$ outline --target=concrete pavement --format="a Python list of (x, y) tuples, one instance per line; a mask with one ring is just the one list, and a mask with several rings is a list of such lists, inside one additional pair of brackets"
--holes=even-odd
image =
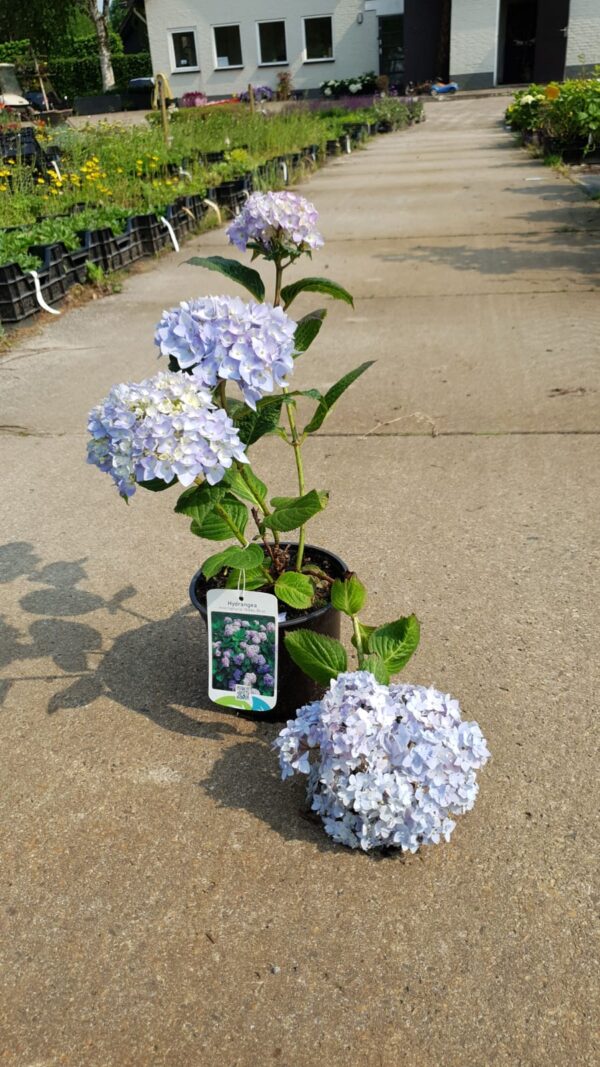
[[(302, 812), (302, 783), (280, 784), (269, 745), (276, 728), (248, 723), (209, 708), (200, 622), (187, 603), (187, 581), (206, 553), (163, 495), (138, 494), (126, 510), (106, 478), (84, 464), (86, 412), (114, 382), (154, 373), (152, 330), (162, 307), (192, 295), (228, 289), (214, 276), (180, 264), (194, 252), (225, 253), (225, 236), (214, 231), (126, 283), (122, 294), (79, 308), (25, 338), (1, 360), (3, 442), (0, 577), (2, 584), (0, 809), (2, 813), (0, 1063), (17, 1067), (252, 1066), (270, 1062), (291, 1067), (502, 1067), (597, 1063), (592, 1019), (597, 1005), (597, 744), (598, 462), (599, 210), (582, 193), (516, 148), (499, 123), (505, 99), (428, 104), (426, 125), (382, 139), (317, 174), (305, 189), (318, 206), (327, 243), (310, 270), (330, 275), (355, 293), (355, 308), (333, 304), (321, 339), (298, 364), (297, 383), (325, 387), (363, 358), (378, 361), (306, 448), (310, 482), (332, 490), (330, 507), (311, 527), (312, 540), (337, 550), (367, 581), (372, 621), (415, 610), (424, 636), (406, 677), (451, 691), (481, 724), (492, 751), (476, 808), (461, 820), (451, 843), (406, 859), (359, 856), (334, 846)], [(264, 441), (255, 461), (278, 492), (288, 490), (293, 467), (277, 442)]]

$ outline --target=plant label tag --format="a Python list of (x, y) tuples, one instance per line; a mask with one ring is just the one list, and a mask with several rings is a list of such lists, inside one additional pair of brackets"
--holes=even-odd
[(240, 589), (212, 589), (207, 595), (209, 696), (212, 701), (223, 706), (255, 712), (267, 712), (275, 708), (277, 697), (278, 641), (278, 601), (274, 595)]

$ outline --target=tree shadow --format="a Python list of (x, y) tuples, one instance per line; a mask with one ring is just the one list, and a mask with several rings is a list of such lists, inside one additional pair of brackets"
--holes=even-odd
[[(573, 232), (566, 230), (562, 232), (550, 232), (537, 235), (523, 234), (511, 235), (510, 244), (500, 246), (476, 247), (472, 244), (456, 244), (450, 237), (444, 245), (419, 245), (403, 248), (402, 253), (381, 255), (373, 257), (387, 263), (414, 261), (432, 262), (436, 261), (451, 270), (476, 272), (483, 275), (498, 276), (530, 272), (538, 274), (542, 271), (565, 272), (585, 278), (588, 284), (600, 278), (598, 247), (587, 232)], [(485, 242), (485, 234), (477, 239)]]
[[(215, 738), (237, 733), (235, 713), (215, 712), (213, 718), (204, 721), (194, 713), (207, 711), (205, 697), (207, 691), (206, 640), (198, 614), (189, 604), (165, 619), (146, 619), (128, 605), (137, 590), (128, 585), (109, 598), (78, 587), (87, 578), (84, 559), (55, 562), (42, 566), (31, 545), (25, 542), (15, 542), (0, 546), (0, 581), (6, 583), (22, 578), (40, 587), (25, 594), (19, 602), (24, 614), (37, 616), (21, 630), (0, 616), (0, 669), (23, 661), (50, 660), (58, 670), (57, 676), (17, 674), (4, 678), (0, 684), (0, 706), (12, 687), (25, 679), (65, 680), (66, 686), (51, 697), (47, 708), (48, 714), (88, 706), (104, 696), (129, 709), (146, 716), (164, 729), (193, 736)], [(124, 614), (139, 623), (119, 634), (107, 649), (101, 631), (78, 617), (101, 611)]]

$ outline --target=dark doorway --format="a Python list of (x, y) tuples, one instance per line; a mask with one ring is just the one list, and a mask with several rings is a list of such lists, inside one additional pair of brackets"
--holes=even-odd
[(501, 67), (499, 82), (507, 84), (521, 84), (533, 81), (538, 13), (538, 0), (504, 0), (501, 11), (501, 24), (500, 43), (503, 47), (499, 58)]
[(498, 81), (505, 84), (525, 84), (532, 81), (543, 82), (563, 79), (565, 67), (570, 0), (502, 0), (500, 12), (499, 38)]
[(539, 82), (545, 82), (563, 79), (565, 70), (567, 41), (569, 18), (570, 0), (540, 0), (536, 36), (536, 49), (534, 67), (534, 81)]
[(405, 0), (404, 11), (405, 81), (416, 84), (440, 78), (445, 81), (449, 80), (450, 51), (451, 0)]
[(404, 80), (404, 15), (399, 15), (378, 17), (379, 37), (380, 74), (388, 76), (392, 85), (402, 84)]

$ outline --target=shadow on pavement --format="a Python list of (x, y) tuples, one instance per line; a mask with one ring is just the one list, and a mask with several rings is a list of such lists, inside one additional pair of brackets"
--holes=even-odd
[[(108, 599), (78, 587), (86, 578), (85, 559), (55, 562), (42, 566), (31, 545), (25, 542), (14, 542), (0, 546), (0, 583), (7, 583), (23, 577), (37, 587), (23, 596), (19, 603), (25, 614), (37, 616), (22, 633), (0, 616), (0, 668), (9, 667), (11, 663), (50, 659), (61, 674), (17, 675), (5, 678), (0, 684), (0, 705), (12, 687), (22, 679), (34, 677), (65, 681), (65, 687), (51, 697), (47, 710), (50, 714), (71, 708), (86, 707), (100, 697), (106, 697), (149, 718), (164, 729), (188, 735), (215, 738), (237, 733), (233, 715), (231, 723), (221, 721), (221, 712), (215, 721), (203, 721), (181, 710), (179, 706), (206, 712), (206, 643), (198, 615), (189, 604), (162, 621), (147, 619), (129, 607), (127, 602), (137, 594), (134, 586), (127, 586)], [(111, 615), (123, 613), (141, 623), (119, 635), (108, 649), (104, 648), (102, 632), (78, 618), (100, 609)]]

